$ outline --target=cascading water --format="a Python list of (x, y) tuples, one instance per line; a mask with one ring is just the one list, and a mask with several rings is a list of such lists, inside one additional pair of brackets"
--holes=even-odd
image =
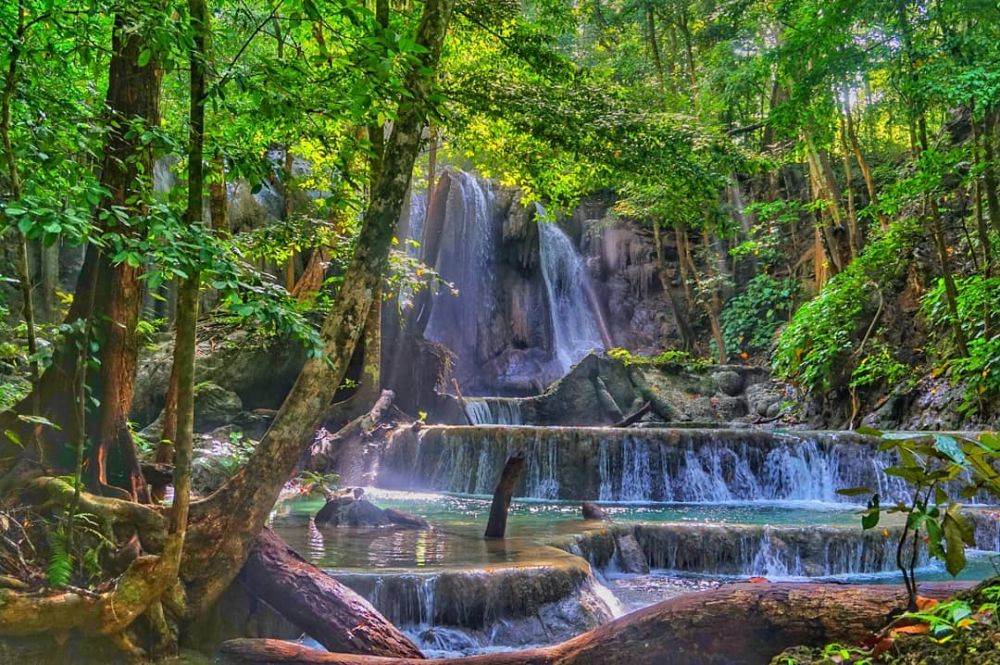
[(400, 432), (380, 462), (376, 484), (387, 489), (438, 490), (461, 493), (490, 494), (508, 456), (520, 450), (526, 455), (525, 473), (514, 494), (534, 498), (638, 502), (663, 501), (707, 503), (758, 501), (802, 501), (847, 502), (851, 500), (836, 493), (839, 488), (860, 486), (883, 487), (883, 497), (894, 500), (905, 496), (905, 484), (897, 478), (881, 477), (871, 460), (876, 457), (883, 468), (892, 464), (891, 454), (878, 452), (866, 438), (844, 433), (777, 433), (761, 431), (674, 429), (633, 431), (617, 429), (476, 426), (472, 427), (427, 427), (416, 433)]
[(493, 398), (469, 398), (464, 401), (465, 411), (472, 425), (489, 425), (493, 424), (511, 426), (524, 424), (519, 402), (515, 399)]
[(458, 293), (445, 290), (434, 296), (432, 312), (425, 333), (426, 338), (446, 345), (459, 356), (459, 362), (481, 363), (480, 335), (491, 315), (490, 308), (495, 306), (492, 284), (495, 272), (497, 227), (494, 222), (495, 211), (494, 193), (489, 186), (471, 174), (459, 172), (452, 174), (452, 182), (436, 267), (441, 277), (454, 285)]
[[(591, 350), (601, 350), (605, 348), (597, 318), (590, 304), (591, 298), (587, 291), (588, 287), (586, 269), (582, 259), (567, 235), (555, 223), (539, 222), (539, 237), (541, 264), (549, 302), (549, 311), (553, 334), (553, 355), (561, 370), (565, 372)], [(537, 208), (540, 219), (545, 217), (544, 208), (539, 204)]]

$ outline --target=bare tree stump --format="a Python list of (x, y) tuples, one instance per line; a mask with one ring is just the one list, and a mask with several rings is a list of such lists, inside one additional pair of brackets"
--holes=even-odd
[(508, 458), (494, 493), (490, 514), (484, 538), (504, 538), (508, 514), (514, 488), (520, 477), (523, 470), (525, 459), (523, 453), (520, 452)]

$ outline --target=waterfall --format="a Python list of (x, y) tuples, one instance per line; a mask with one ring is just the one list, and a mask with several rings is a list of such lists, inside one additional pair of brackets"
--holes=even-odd
[(487, 324), (494, 304), (493, 281), (495, 272), (497, 228), (495, 222), (495, 196), (490, 188), (473, 175), (462, 172), (452, 173), (452, 189), (449, 196), (439, 255), (435, 266), (441, 277), (454, 285), (458, 293), (445, 290), (436, 294), (425, 334), (426, 338), (446, 345), (459, 356), (459, 360), (475, 364), (479, 360), (481, 328)]
[(369, 595), (369, 601), (376, 609), (393, 623), (400, 626), (428, 627), (435, 623), (435, 608), (437, 576), (402, 575), (393, 577), (378, 576), (375, 580)]
[[(489, 494), (508, 456), (519, 450), (526, 455), (525, 475), (515, 490), (515, 496), (545, 499), (588, 500), (639, 502), (664, 501), (705, 503), (760, 501), (786, 501), (859, 502), (865, 497), (845, 497), (836, 493), (839, 488), (864, 486), (881, 489), (884, 502), (905, 498), (905, 483), (880, 471), (893, 464), (893, 453), (878, 451), (866, 437), (847, 433), (811, 432), (784, 433), (761, 431), (693, 429), (650, 429), (641, 431), (607, 428), (500, 427), (491, 425), (474, 427), (427, 426), (417, 433), (401, 432), (386, 449), (376, 468), (376, 485), (387, 489), (426, 490)], [(473, 403), (469, 410), (480, 418), (497, 419), (490, 403)]]
[[(539, 229), (541, 265), (549, 303), (549, 313), (553, 334), (553, 355), (561, 370), (565, 373), (588, 352), (595, 349), (601, 350), (605, 348), (597, 318), (590, 304), (591, 298), (588, 292), (588, 277), (583, 260), (567, 235), (555, 223), (539, 222)], [(537, 208), (539, 217), (545, 217), (544, 208), (539, 204)]]
[(503, 425), (520, 425), (524, 424), (519, 402), (515, 399), (493, 398), (469, 398), (464, 401), (466, 414), (473, 425), (488, 425), (492, 424)]

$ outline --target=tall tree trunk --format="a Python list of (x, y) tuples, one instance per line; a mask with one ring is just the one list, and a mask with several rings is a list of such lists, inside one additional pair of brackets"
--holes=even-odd
[(987, 208), (989, 212), (990, 222), (995, 232), (1000, 234), (1000, 201), (998, 191), (998, 183), (996, 173), (994, 142), (995, 135), (993, 128), (997, 116), (995, 112), (986, 114), (983, 121), (983, 129), (982, 133), (984, 165), (983, 174), (983, 184), (986, 191)]
[(192, 522), (188, 536), (193, 545), (186, 550), (181, 575), (187, 586), (190, 612), (198, 613), (211, 605), (232, 581), (247, 557), (251, 541), (261, 531), (283, 485), (287, 482), (310, 439), (316, 422), (340, 386), (386, 269), (391, 241), (410, 182), (432, 96), (437, 66), (455, 0), (427, 0), (424, 7), (415, 42), (424, 48), (404, 78), (408, 94), (400, 100), (393, 129), (386, 143), (383, 162), (338, 298), (323, 323), (324, 357), (309, 359), (276, 417), (246, 465), (229, 482), (207, 500), (192, 507)]
[[(709, 290), (708, 297), (705, 301), (705, 307), (709, 320), (711, 332), (717, 347), (718, 361), (724, 365), (728, 360), (726, 347), (722, 331), (720, 318), (723, 304), (720, 293), (722, 276), (720, 271), (711, 267), (712, 261), (710, 257), (707, 262), (710, 280), (710, 285), (701, 285), (700, 290)], [(707, 225), (703, 230), (703, 241), (707, 252), (711, 253), (711, 240)], [(702, 297), (706, 298), (703, 292)]]
[(682, 348), (686, 350), (692, 350), (695, 341), (689, 318), (689, 311), (682, 307), (674, 294), (666, 268), (663, 252), (659, 220), (653, 220), (654, 244), (656, 249), (657, 275), (662, 288), (670, 304), (681, 340)]
[[(845, 89), (844, 96), (844, 113), (846, 133), (852, 150), (866, 185), (870, 205), (878, 206), (879, 200), (871, 169), (863, 153), (853, 120), (853, 115), (847, 93)], [(878, 215), (880, 226), (884, 232), (889, 226), (888, 217), (879, 210)]]
[[(988, 277), (991, 272), (992, 257), (990, 231), (985, 219), (983, 207), (983, 178), (977, 178), (973, 181), (971, 195), (973, 199), (977, 230), (983, 254), (983, 264), (984, 274)], [(981, 133), (978, 128), (978, 123), (973, 119), (972, 123), (973, 161), (977, 168), (982, 162), (982, 157), (980, 153)]]
[(661, 94), (665, 93), (666, 87), (664, 69), (657, 37), (654, 8), (649, 5), (646, 10), (647, 27), (649, 43), (649, 47), (656, 71)]
[(847, 206), (848, 239), (851, 259), (857, 258), (861, 248), (861, 243), (852, 184), (853, 178), (845, 120), (841, 116), (840, 123), (842, 162), (844, 171)]
[(691, 254), (689, 241), (686, 229), (682, 223), (674, 224), (675, 240), (679, 256), (678, 263), (686, 305), (689, 312), (694, 310), (695, 304), (690, 282), (696, 271)]
[[(925, 206), (929, 213), (932, 237), (937, 251), (940, 264), (942, 277), (945, 287), (946, 297), (955, 344), (962, 356), (968, 356), (965, 334), (961, 326), (957, 302), (958, 298), (957, 288), (951, 268), (946, 236), (937, 198), (935, 193), (930, 192), (925, 195)], [(917, 120), (919, 142), (919, 148), (921, 152), (929, 150), (929, 143), (925, 117), (921, 114)]]
[[(138, 344), (136, 330), (142, 299), (141, 267), (134, 267), (125, 262), (116, 265), (92, 244), (87, 253), (95, 255), (93, 316), (101, 347), (101, 363), (95, 393), (101, 401), (95, 429), (89, 433), (95, 444), (89, 463), (91, 482), (106, 491), (113, 481), (126, 488), (130, 495), (141, 501), (148, 501), (148, 494), (128, 426), (137, 362)], [(128, 6), (116, 15), (106, 106), (110, 113), (111, 126), (102, 169), (102, 184), (112, 195), (102, 203), (102, 209), (119, 208), (140, 216), (145, 213), (141, 200), (152, 172), (153, 156), (151, 147), (142, 141), (140, 132), (129, 131), (136, 121), (147, 127), (157, 127), (160, 119), (159, 107), (162, 72), (154, 46), (153, 56), (141, 65), (151, 46), (145, 42), (143, 27), (149, 19), (148, 10)], [(145, 231), (145, 224), (139, 223), (127, 228), (116, 228), (113, 224), (106, 230), (138, 237)], [(108, 475), (108, 464), (113, 455), (118, 459), (120, 468), (117, 479)], [(86, 291), (91, 288), (85, 284), (81, 288)]]

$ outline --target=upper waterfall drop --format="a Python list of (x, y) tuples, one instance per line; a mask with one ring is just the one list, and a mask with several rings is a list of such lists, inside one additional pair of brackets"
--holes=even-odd
[[(583, 260), (564, 231), (555, 224), (539, 220), (539, 243), (542, 271), (549, 302), (549, 312), (553, 333), (553, 355), (562, 372), (566, 372), (589, 352), (593, 350), (604, 350), (605, 346), (598, 320), (599, 316), (590, 304), (592, 299), (588, 293), (588, 278)], [(540, 218), (544, 218), (546, 213), (541, 204), (535, 204)]]

